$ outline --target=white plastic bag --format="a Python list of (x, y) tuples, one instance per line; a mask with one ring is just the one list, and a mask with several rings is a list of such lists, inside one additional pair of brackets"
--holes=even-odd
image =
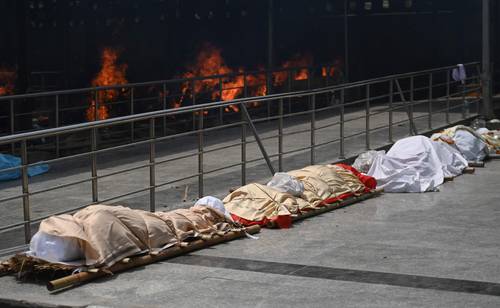
[(30, 250), (28, 254), (50, 262), (67, 262), (80, 260), (85, 258), (83, 251), (78, 240), (74, 238), (63, 237), (51, 235), (40, 231), (38, 231), (32, 238), (30, 242)]
[(282, 192), (288, 193), (294, 196), (298, 196), (302, 195), (304, 191), (304, 187), (302, 182), (298, 180), (294, 177), (286, 173), (277, 172), (273, 177), (267, 184), (267, 186), (279, 191)]
[(377, 156), (386, 154), (385, 153), (385, 151), (376, 151), (372, 150), (363, 153), (358, 156), (352, 166), (359, 171), (363, 173), (367, 173), (370, 169), (370, 168), (374, 161)]
[(230, 214), (226, 209), (222, 201), (219, 199), (215, 197), (211, 196), (206, 196), (204, 197), (199, 199), (195, 204), (195, 205), (202, 206), (207, 206), (212, 208), (222, 213), (226, 216), (226, 218), (232, 221), (231, 215)]

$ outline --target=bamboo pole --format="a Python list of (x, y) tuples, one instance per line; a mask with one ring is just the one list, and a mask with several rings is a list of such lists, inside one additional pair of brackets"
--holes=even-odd
[(222, 236), (217, 236), (207, 240), (198, 240), (191, 242), (186, 247), (177, 246), (171, 247), (160, 253), (155, 255), (150, 254), (146, 255), (128, 258), (128, 262), (120, 262), (115, 264), (105, 271), (104, 270), (100, 270), (93, 272), (82, 272), (47, 282), (47, 289), (50, 291), (54, 291), (77, 286), (104, 276), (108, 276), (110, 272), (115, 273), (157, 262), (175, 257), (204, 248), (224, 242), (230, 241), (245, 236), (245, 231), (250, 234), (254, 234), (260, 232), (260, 226), (251, 226), (242, 231), (235, 231), (229, 232)]
[[(325, 206), (318, 209), (314, 210), (307, 211), (300, 214), (291, 218), (293, 222), (301, 220), (307, 218), (315, 216), (337, 209), (348, 206), (355, 203), (371, 198), (383, 192), (383, 189), (378, 188), (368, 193), (364, 194), (360, 196), (353, 196), (343, 200)], [(276, 222), (269, 222), (265, 227), (272, 228), (277, 228), (278, 226)]]
[(462, 170), (462, 174), (471, 174), (475, 173), (475, 168), (471, 167), (467, 167)]
[(468, 164), (469, 167), (476, 167), (481, 168), (485, 167), (485, 165), (484, 161), (469, 161)]

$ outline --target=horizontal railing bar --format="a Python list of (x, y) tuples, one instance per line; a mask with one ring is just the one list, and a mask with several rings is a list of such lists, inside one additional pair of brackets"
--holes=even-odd
[(239, 166), (240, 166), (244, 163), (236, 163), (234, 164), (218, 168), (203, 172), (203, 174), (208, 174), (216, 172), (227, 169), (233, 168)]
[[(257, 162), (263, 160), (265, 160), (264, 156), (259, 158), (248, 160), (246, 160), (245, 163), (252, 163)], [(271, 154), (273, 155), (268, 155), (269, 158), (274, 158), (279, 156), (279, 154)]]
[(332, 140), (331, 140), (324, 142), (316, 144), (315, 147), (319, 147), (329, 144), (333, 143), (338, 142), (341, 140), (339, 139), (334, 139)]
[(99, 175), (94, 178), (99, 179), (100, 179), (120, 174), (145, 168), (150, 166), (151, 164), (152, 163), (149, 163), (145, 164), (128, 168), (108, 173), (101, 175)]
[[(4, 100), (21, 99), (29, 98), (70, 94), (75, 94), (79, 93), (117, 89), (133, 88), (146, 86), (192, 82), (196, 82), (204, 80), (219, 79), (229, 78), (239, 76), (246, 76), (260, 74), (264, 74), (276, 72), (292, 72), (298, 70), (305, 69), (314, 70), (312, 69), (323, 67), (321, 66), (301, 66), (303, 67), (283, 68), (268, 70), (259, 70), (240, 73), (240, 72), (235, 73), (206, 76), (201, 76), (186, 78), (181, 78), (161, 80), (133, 83), (94, 87), (66, 90), (62, 90), (15, 95), (12, 95), (0, 97), (0, 101)], [(327, 64), (323, 66), (331, 67), (332, 66)]]
[(308, 129), (303, 129), (289, 132), (285, 132), (281, 135), (283, 136), (287, 136), (297, 134), (309, 133), (311, 131), (310, 128), (306, 128)]
[(180, 156), (177, 156), (173, 158), (166, 159), (164, 160), (156, 161), (154, 165), (158, 165), (170, 162), (187, 158), (199, 155), (201, 153), (197, 152), (194, 152), (196, 153), (192, 153)]
[(311, 146), (307, 146), (305, 147), (299, 148), (288, 151), (283, 152), (280, 154), (285, 155), (292, 154), (294, 153), (303, 151), (308, 150), (312, 147)]
[(31, 192), (27, 195), (35, 195), (59, 189), (64, 188), (75, 185), (91, 181), (93, 179), (91, 178), (87, 178), (89, 179), (85, 179), (74, 182), (63, 184), (40, 190)]
[(181, 182), (192, 178), (198, 177), (200, 174), (201, 173), (197, 173), (195, 174), (181, 178), (170, 181), (155, 185), (155, 188), (157, 188), (172, 184), (177, 182)]
[(152, 187), (148, 186), (148, 187), (143, 188), (130, 192), (116, 196), (111, 197), (106, 199), (101, 200), (97, 203), (104, 203), (118, 199), (143, 192), (146, 191), (150, 190)]
[(203, 153), (209, 153), (218, 151), (226, 149), (237, 146), (240, 146), (244, 143), (240, 142), (236, 142), (238, 143), (233, 143), (229, 145), (221, 146), (221, 147), (206, 149), (206, 150), (204, 149)]
[[(260, 140), (262, 141), (274, 139), (279, 137), (279, 135), (271, 135), (273, 136), (261, 137)], [(256, 143), (257, 141), (254, 139), (250, 139), (246, 141), (246, 144)]]
[(26, 194), (21, 194), (13, 196), (7, 198), (1, 199), (0, 198), (0, 203), (11, 201), (17, 199), (21, 198)]
[(350, 135), (345, 136), (345, 140), (346, 139), (350, 138), (355, 137), (366, 134), (366, 133), (364, 130), (362, 131), (361, 132)]
[[(323, 93), (330, 92), (335, 89), (346, 89), (363, 85), (369, 84), (374, 82), (374, 80), (361, 82), (323, 88), (312, 90), (307, 90), (290, 93), (274, 94), (257, 98), (241, 98), (230, 101), (218, 102), (214, 102), (198, 105), (175, 108), (176, 109), (167, 109), (109, 119), (91, 122), (77, 124), (56, 128), (48, 129), (41, 131), (36, 131), (25, 134), (18, 134), (5, 137), (0, 137), (0, 144), (10, 143), (25, 139), (31, 139), (39, 137), (57, 135), (66, 132), (84, 130), (90, 128), (97, 128), (113, 124), (128, 123), (141, 120), (185, 113), (224, 107), (231, 105), (235, 105), (243, 103), (261, 101), (268, 101), (272, 102), (278, 99), (285, 98), (291, 98), (301, 96), (308, 96)], [(390, 80), (391, 76), (387, 77), (381, 77), (381, 80)], [(411, 72), (402, 76), (407, 75), (411, 76)]]
[(330, 124), (327, 124), (322, 126), (318, 126), (315, 128), (315, 132), (316, 131), (327, 128), (337, 125), (338, 125), (342, 122), (338, 121)]

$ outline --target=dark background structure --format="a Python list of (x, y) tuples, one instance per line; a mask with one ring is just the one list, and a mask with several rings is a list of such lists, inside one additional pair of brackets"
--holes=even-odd
[[(351, 81), (382, 75), (479, 60), (481, 55), (481, 1), (425, 0), (292, 0), (49, 0), (5, 0), (0, 2), (0, 66), (17, 70), (16, 93), (83, 87), (89, 86), (100, 65), (100, 53), (105, 46), (121, 49), (121, 62), (128, 64), (127, 78), (132, 82), (171, 78), (182, 73), (188, 63), (194, 59), (198, 50), (203, 43), (209, 42), (222, 49), (224, 58), (229, 66), (250, 69), (280, 66), (284, 61), (297, 54), (312, 54), (316, 64), (333, 63), (343, 66)], [(496, 38), (499, 28), (498, 23), (493, 26), (493, 63), (500, 60)], [(493, 20), (499, 20), (500, 4), (493, 2)]]

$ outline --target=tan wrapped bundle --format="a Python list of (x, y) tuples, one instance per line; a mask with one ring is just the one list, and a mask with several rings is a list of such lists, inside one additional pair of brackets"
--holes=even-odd
[(233, 223), (226, 221), (224, 214), (212, 208), (201, 206), (195, 206), (189, 209), (180, 209), (169, 212), (160, 212), (152, 213), (141, 210), (135, 210), (120, 206), (92, 205), (71, 215), (64, 215), (54, 216), (42, 221), (39, 231), (53, 236), (64, 238), (77, 239), (85, 256), (85, 264), (96, 266), (104, 265), (110, 266), (122, 259), (144, 251), (153, 251), (173, 245), (185, 240), (190, 237), (197, 237), (202, 235), (211, 236), (215, 234), (222, 233), (237, 229)]
[(155, 214), (170, 225), (175, 232), (178, 241), (183, 241), (190, 237), (196, 237), (204, 235), (210, 237), (215, 234), (222, 232), (225, 233), (233, 229), (234, 227), (231, 223), (226, 221), (224, 214), (212, 208), (205, 206), (195, 206), (188, 209), (179, 209), (168, 212), (156, 212)]
[(232, 215), (235, 220), (245, 225), (251, 225), (255, 224), (264, 225), (270, 221), (276, 221), (280, 227), (285, 228), (291, 225), (291, 215), (299, 213), (299, 209), (311, 206), (305, 200), (292, 196), (291, 194), (280, 192), (270, 187), (256, 183), (252, 183), (239, 188), (225, 197), (223, 201), (226, 208)]

